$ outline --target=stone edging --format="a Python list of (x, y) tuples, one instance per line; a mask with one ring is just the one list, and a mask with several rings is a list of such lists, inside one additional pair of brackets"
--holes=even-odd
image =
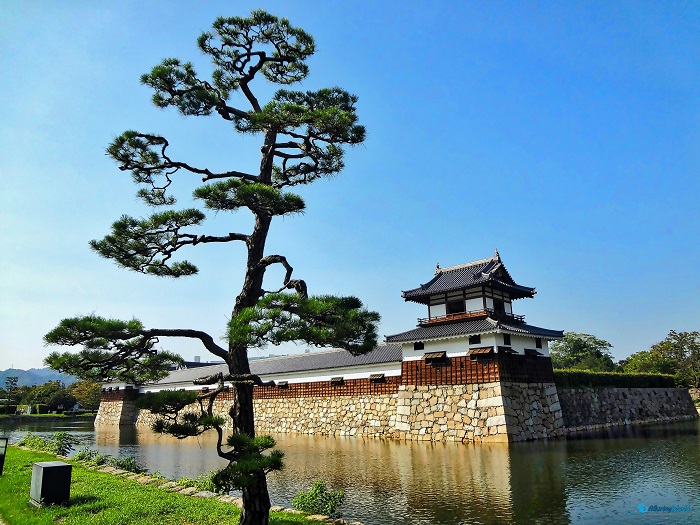
[[(138, 474), (109, 466), (91, 466), (76, 462), (82, 467), (91, 470), (123, 477), (127, 479), (135, 481), (142, 484), (154, 484), (162, 489), (188, 496), (199, 498), (215, 498), (222, 502), (232, 504), (242, 509), (242, 499), (227, 495), (222, 495), (207, 491), (200, 491), (194, 487), (184, 487), (176, 482), (159, 477), (151, 476), (144, 474)], [(364, 525), (359, 521), (348, 522), (342, 519), (334, 519), (324, 515), (316, 514), (318, 515), (305, 515), (306, 519), (314, 520), (324, 523), (338, 525)], [(294, 514), (306, 514), (301, 511), (291, 508), (285, 508), (281, 506), (272, 506), (270, 512), (284, 512)], [(61, 456), (56, 456), (60, 459), (74, 461), (69, 458)], [(0, 519), (0, 525), (3, 525), (1, 517)]]

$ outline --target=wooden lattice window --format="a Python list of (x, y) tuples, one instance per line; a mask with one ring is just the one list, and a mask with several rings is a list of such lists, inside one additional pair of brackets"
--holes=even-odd
[(369, 378), (371, 384), (372, 383), (383, 383), (386, 381), (385, 374), (381, 373), (377, 373), (379, 374), (371, 374)]
[(431, 365), (441, 365), (447, 363), (448, 359), (445, 350), (441, 352), (433, 352), (424, 354), (423, 358), (426, 364)]
[(469, 350), (468, 354), (471, 360), (476, 360), (477, 358), (493, 354), (495, 349), (492, 347), (482, 347), (480, 348), (473, 348)]

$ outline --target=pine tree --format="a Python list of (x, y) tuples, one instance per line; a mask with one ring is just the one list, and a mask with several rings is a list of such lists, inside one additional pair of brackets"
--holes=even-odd
[[(160, 108), (174, 107), (184, 116), (217, 116), (231, 123), (235, 132), (262, 137), (260, 168), (256, 174), (236, 170), (215, 172), (174, 159), (165, 136), (128, 130), (115, 139), (106, 150), (122, 171), (129, 171), (139, 188), (137, 195), (149, 206), (161, 209), (143, 220), (124, 215), (114, 223), (110, 234), (89, 244), (97, 253), (130, 270), (152, 275), (179, 278), (197, 273), (197, 267), (189, 261), (172, 259), (182, 248), (213, 243), (240, 242), (247, 250), (245, 277), (231, 313), (227, 347), (220, 346), (211, 335), (196, 329), (147, 328), (137, 319), (126, 321), (89, 315), (65, 319), (44, 337), (47, 344), (83, 346), (78, 353), (53, 353), (45, 360), (50, 367), (85, 379), (140, 384), (165, 377), (171, 365), (182, 360), (178, 355), (154, 349), (160, 337), (182, 337), (196, 339), (211, 353), (226, 362), (229, 373), (200, 378), (196, 384), (214, 386), (203, 394), (168, 392), (144, 398), (140, 404), (161, 416), (154, 428), (184, 438), (214, 428), (218, 436), (217, 453), (230, 463), (213, 478), (220, 488), (240, 488), (244, 499), (240, 524), (267, 524), (270, 505), (265, 474), (282, 467), (282, 453), (274, 450), (273, 438), (254, 435), (253, 387), (263, 382), (249, 370), (248, 350), (291, 340), (321, 347), (341, 347), (356, 355), (374, 349), (379, 315), (364, 308), (356, 297), (308, 296), (306, 281), (293, 277), (293, 268), (284, 255), (266, 254), (265, 245), (273, 218), (302, 212), (305, 206), (302, 197), (287, 190), (338, 174), (343, 168), (344, 146), (362, 143), (366, 132), (358, 122), (355, 105), (358, 98), (337, 87), (311, 91), (278, 90), (265, 105), (254, 95), (252, 83), (257, 78), (285, 86), (299, 82), (308, 75), (306, 60), (314, 51), (314, 40), (307, 32), (263, 11), (254, 11), (249, 18), (220, 18), (198, 40), (199, 49), (211, 58), (215, 69), (210, 80), (200, 79), (191, 63), (168, 58), (141, 77), (142, 83), (154, 89), (153, 103)], [(188, 233), (189, 227), (202, 225), (206, 218), (200, 207), (222, 213), (248, 209), (255, 219), (251, 232), (216, 236)], [(203, 183), (192, 195), (200, 208), (174, 209), (175, 200), (168, 190), (182, 174), (200, 176)], [(232, 421), (233, 434), (224, 436), (224, 420), (212, 413), (214, 399), (232, 384), (236, 399), (229, 413)], [(267, 291), (263, 284), (267, 268), (280, 264), (286, 272), (283, 281)], [(196, 413), (184, 408), (193, 403), (200, 407)]]

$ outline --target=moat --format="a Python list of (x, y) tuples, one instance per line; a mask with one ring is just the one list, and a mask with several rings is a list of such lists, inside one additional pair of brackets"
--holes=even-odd
[[(286, 469), (268, 477), (273, 504), (288, 505), (295, 494), (310, 487), (315, 479), (325, 479), (331, 487), (345, 489), (344, 517), (372, 525), (441, 525), (515, 523), (530, 524), (650, 524), (695, 523), (700, 521), (700, 422), (694, 421), (670, 424), (642, 426), (603, 435), (577, 439), (471, 445), (452, 443), (441, 444), (277, 434), (278, 447), (286, 453)], [(211, 435), (183, 441), (157, 435), (145, 429), (131, 427), (94, 429), (90, 421), (16, 423), (0, 422), (0, 433), (14, 441), (27, 431), (41, 434), (64, 430), (83, 439), (86, 444), (112, 455), (133, 455), (150, 470), (171, 477), (194, 476), (222, 466), (211, 447)]]

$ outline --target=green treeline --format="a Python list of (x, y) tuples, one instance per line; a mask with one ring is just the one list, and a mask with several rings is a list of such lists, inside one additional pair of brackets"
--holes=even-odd
[(45, 413), (67, 411), (78, 405), (84, 410), (89, 411), (97, 410), (99, 406), (101, 393), (101, 384), (90, 381), (80, 381), (66, 386), (63, 382), (56, 380), (47, 382), (41, 385), (19, 386), (17, 377), (7, 377), (4, 387), (0, 387), (0, 413), (13, 414), (21, 409), (19, 407), (31, 407), (32, 413)]
[(679, 386), (700, 387), (700, 332), (677, 332), (672, 329), (664, 340), (651, 346), (649, 350), (640, 351), (625, 359), (615, 362), (610, 351), (612, 344), (593, 335), (570, 332), (565, 332), (564, 339), (550, 343), (550, 354), (554, 368), (561, 369), (556, 371), (557, 384), (564, 386), (613, 386), (646, 387)]

